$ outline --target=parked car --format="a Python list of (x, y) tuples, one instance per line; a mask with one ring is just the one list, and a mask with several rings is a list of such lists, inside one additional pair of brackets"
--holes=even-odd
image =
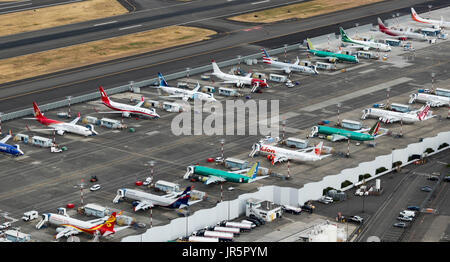
[(9, 222), (4, 222), (4, 223), (0, 225), (0, 229), (3, 229), (1, 230), (6, 229), (10, 227), (11, 227), (11, 223)]
[(396, 227), (402, 228), (406, 228), (407, 224), (406, 226), (406, 223), (402, 222), (396, 222), (398, 223), (394, 223), (393, 226)]
[(450, 176), (447, 176), (443, 178), (443, 181), (448, 182), (450, 182)]
[(244, 220), (247, 220), (253, 223), (258, 227), (262, 224), (257, 220), (253, 218), (248, 217)]
[(438, 181), (439, 179), (439, 177), (437, 176), (429, 176), (427, 179), (431, 181)]
[(408, 206), (407, 209), (409, 210), (416, 211), (420, 211), (420, 207), (418, 206)]
[(253, 214), (249, 214), (251, 215), (248, 217), (258, 220), (263, 226), (265, 224), (265, 220)]
[(98, 180), (97, 176), (93, 175), (95, 176), (91, 176), (90, 182), (97, 182)]
[(144, 186), (150, 185), (151, 181), (152, 183), (152, 178), (151, 177), (147, 177), (145, 181), (143, 183)]
[(421, 191), (427, 192), (431, 192), (432, 190), (433, 189), (429, 186), (423, 186), (425, 187), (421, 187)]
[(301, 213), (302, 209), (298, 207), (289, 206), (287, 205), (283, 205), (282, 208), (283, 211), (289, 213), (295, 214), (297, 215)]
[(363, 223), (364, 219), (362, 217), (358, 216), (352, 216), (351, 218), (350, 216), (350, 221), (352, 221), (358, 223)]
[(224, 158), (222, 157), (216, 157), (215, 160), (216, 163), (223, 163), (224, 162)]
[(313, 213), (313, 209), (312, 206), (308, 205), (304, 205), (300, 207), (302, 208), (301, 209), (307, 212), (312, 213)]
[(333, 199), (330, 197), (326, 196), (322, 196), (318, 201), (325, 204), (328, 204), (333, 202)]
[(406, 216), (399, 216), (398, 215), (397, 220), (409, 222), (413, 220), (412, 217)]
[(415, 215), (415, 211), (405, 210), (404, 210), (400, 212), (400, 216), (409, 217), (415, 217), (416, 213)]
[(96, 184), (94, 185), (89, 189), (92, 191), (96, 191), (100, 189), (101, 188), (100, 184)]

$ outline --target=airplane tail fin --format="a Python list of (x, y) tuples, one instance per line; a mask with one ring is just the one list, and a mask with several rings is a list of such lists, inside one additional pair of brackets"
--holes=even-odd
[(380, 30), (384, 30), (387, 29), (385, 25), (384, 25), (382, 21), (378, 16), (378, 20), (377, 18), (379, 27)]
[(264, 48), (261, 48), (261, 49), (263, 56), (263, 62), (270, 62), (271, 59), (269, 55)]
[(167, 87), (168, 85), (163, 76), (159, 71), (158, 73), (158, 77), (160, 81), (160, 86), (165, 86)]
[(430, 108), (430, 105), (427, 103), (423, 108), (422, 110), (417, 113), (417, 116), (419, 120), (424, 120), (427, 115)]
[(414, 21), (424, 23), (423, 19), (418, 15), (414, 9), (415, 8), (411, 8), (411, 14), (412, 18)]
[(323, 142), (319, 142), (321, 143), (317, 144), (314, 150), (314, 154), (319, 157), (320, 157), (321, 154), (323, 149)]
[(182, 194), (178, 195), (178, 197), (175, 202), (174, 202), (170, 205), (167, 207), (176, 208), (177, 208), (190, 205), (188, 203), (188, 202), (190, 198), (190, 194), (193, 188), (193, 186), (188, 186), (183, 192)]
[(246, 174), (246, 176), (247, 176), (253, 179), (256, 177), (259, 166), (259, 162), (255, 163), (252, 167), (253, 168), (250, 168)]
[(221, 71), (217, 64), (214, 60), (212, 60), (213, 72), (214, 73), (221, 73)]
[(347, 42), (351, 41), (351, 40), (347, 35), (343, 28), (341, 27), (340, 26), (340, 31), (341, 39), (342, 41)]
[(310, 50), (314, 50), (314, 48), (312, 44), (309, 39), (308, 37), (307, 39), (307, 49)]
[(35, 102), (33, 102), (34, 112), (34, 114), (35, 118), (40, 119), (45, 118), (41, 112), (39, 108)]
[(101, 97), (103, 103), (108, 104), (110, 103), (109, 97), (106, 94), (103, 88), (101, 87), (103, 86), (99, 86), (100, 93)]
[[(100, 231), (101, 235), (104, 235), (105, 233), (110, 234), (115, 232), (114, 229), (115, 222), (116, 218), (116, 212), (113, 212), (110, 217), (106, 220), (100, 228)], [(119, 214), (120, 217), (122, 211)]]
[(379, 121), (376, 121), (378, 122), (374, 124), (369, 131), (368, 134), (372, 136), (376, 136), (378, 134), (379, 128), (381, 121), (380, 119)]

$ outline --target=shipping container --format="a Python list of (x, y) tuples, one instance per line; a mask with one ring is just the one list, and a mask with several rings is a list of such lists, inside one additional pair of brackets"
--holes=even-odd
[(308, 142), (309, 141), (297, 138), (295, 138), (291, 137), (286, 139), (286, 145), (290, 147), (293, 147), (303, 149), (307, 148), (308, 144)]
[(226, 167), (231, 169), (232, 168), (244, 169), (248, 167), (248, 161), (229, 157), (225, 159), (225, 165)]
[(167, 193), (175, 192), (179, 192), (180, 190), (180, 185), (175, 183), (170, 182), (162, 180), (160, 180), (156, 182), (154, 187), (157, 189)]
[(288, 77), (283, 75), (273, 74), (269, 74), (269, 80), (271, 81), (278, 82), (282, 83), (287, 81)]
[(344, 128), (355, 130), (360, 130), (362, 127), (362, 123), (357, 121), (355, 121), (344, 119), (343, 121), (342, 119), (341, 126)]

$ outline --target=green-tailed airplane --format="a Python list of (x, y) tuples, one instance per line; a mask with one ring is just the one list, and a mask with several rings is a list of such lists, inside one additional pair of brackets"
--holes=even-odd
[(340, 31), (341, 39), (342, 42), (350, 43), (355, 47), (360, 48), (364, 50), (369, 50), (370, 48), (378, 50), (388, 52), (386, 51), (391, 51), (391, 47), (388, 45), (380, 43), (377, 43), (373, 41), (357, 40), (355, 40), (349, 37), (346, 33), (342, 27), (340, 27)]
[(264, 176), (256, 177), (259, 165), (259, 162), (257, 162), (244, 174), (234, 173), (202, 166), (189, 166), (188, 171), (183, 178), (188, 179), (191, 174), (199, 175), (205, 177), (200, 180), (206, 184), (209, 184), (219, 182), (225, 182), (227, 181), (237, 183), (250, 183), (268, 176)]
[(347, 139), (359, 141), (368, 141), (373, 140), (381, 135), (378, 135), (380, 123), (382, 121), (378, 121), (367, 133), (362, 133), (368, 130), (352, 131), (320, 125), (312, 127), (310, 136), (312, 137), (317, 134), (321, 134), (328, 135), (327, 139), (331, 141), (347, 140)]
[(358, 63), (359, 61), (357, 57), (355, 56), (331, 52), (319, 50), (314, 49), (309, 39), (310, 38), (307, 38), (307, 42), (308, 52), (314, 55), (319, 57), (323, 57), (333, 62), (337, 60), (345, 61), (349, 62)]

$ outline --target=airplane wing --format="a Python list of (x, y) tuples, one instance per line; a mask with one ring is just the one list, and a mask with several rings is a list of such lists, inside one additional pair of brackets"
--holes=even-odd
[(152, 202), (148, 201), (140, 201), (139, 203), (134, 209), (135, 212), (141, 209), (144, 210), (154, 206)]
[(252, 73), (247, 73), (249, 74), (246, 75), (244, 76), (248, 78), (251, 77)]
[(72, 235), (78, 234), (79, 232), (79, 231), (72, 227), (69, 227), (65, 226), (63, 230), (62, 230), (56, 234), (55, 239), (58, 239), (62, 237), (68, 237)]
[(188, 205), (190, 206), (197, 203), (203, 201), (201, 200), (196, 200), (194, 201), (188, 201)]
[(239, 82), (238, 80), (229, 80), (225, 81), (220, 83), (221, 84), (235, 84)]
[(347, 140), (348, 138), (348, 137), (336, 134), (334, 134), (333, 136), (332, 134), (332, 139), (330, 140), (334, 141)]
[(11, 135), (8, 135), (1, 140), (0, 139), (0, 143), (6, 143), (11, 137)]
[(384, 123), (392, 123), (397, 122), (401, 120), (400, 118), (392, 117), (380, 117), (380, 120)]
[(80, 117), (79, 115), (78, 117), (74, 119), (74, 120), (69, 123), (71, 124), (75, 124), (79, 121)]
[(273, 165), (278, 162), (280, 162), (287, 161), (288, 159), (288, 157), (284, 155), (276, 154), (278, 155), (275, 155), (273, 160), (272, 163)]
[(191, 91), (196, 92), (201, 92), (199, 91), (201, 86), (200, 85), (198, 82), (197, 83), (196, 87)]
[(141, 107), (144, 103), (145, 102), (143, 97), (140, 98), (142, 98), (142, 102), (141, 100), (137, 105), (136, 103), (136, 107)]
[(221, 182), (226, 182), (226, 179), (225, 179), (221, 177), (213, 176), (209, 176), (207, 180), (205, 182), (206, 186), (207, 185), (214, 183)]

